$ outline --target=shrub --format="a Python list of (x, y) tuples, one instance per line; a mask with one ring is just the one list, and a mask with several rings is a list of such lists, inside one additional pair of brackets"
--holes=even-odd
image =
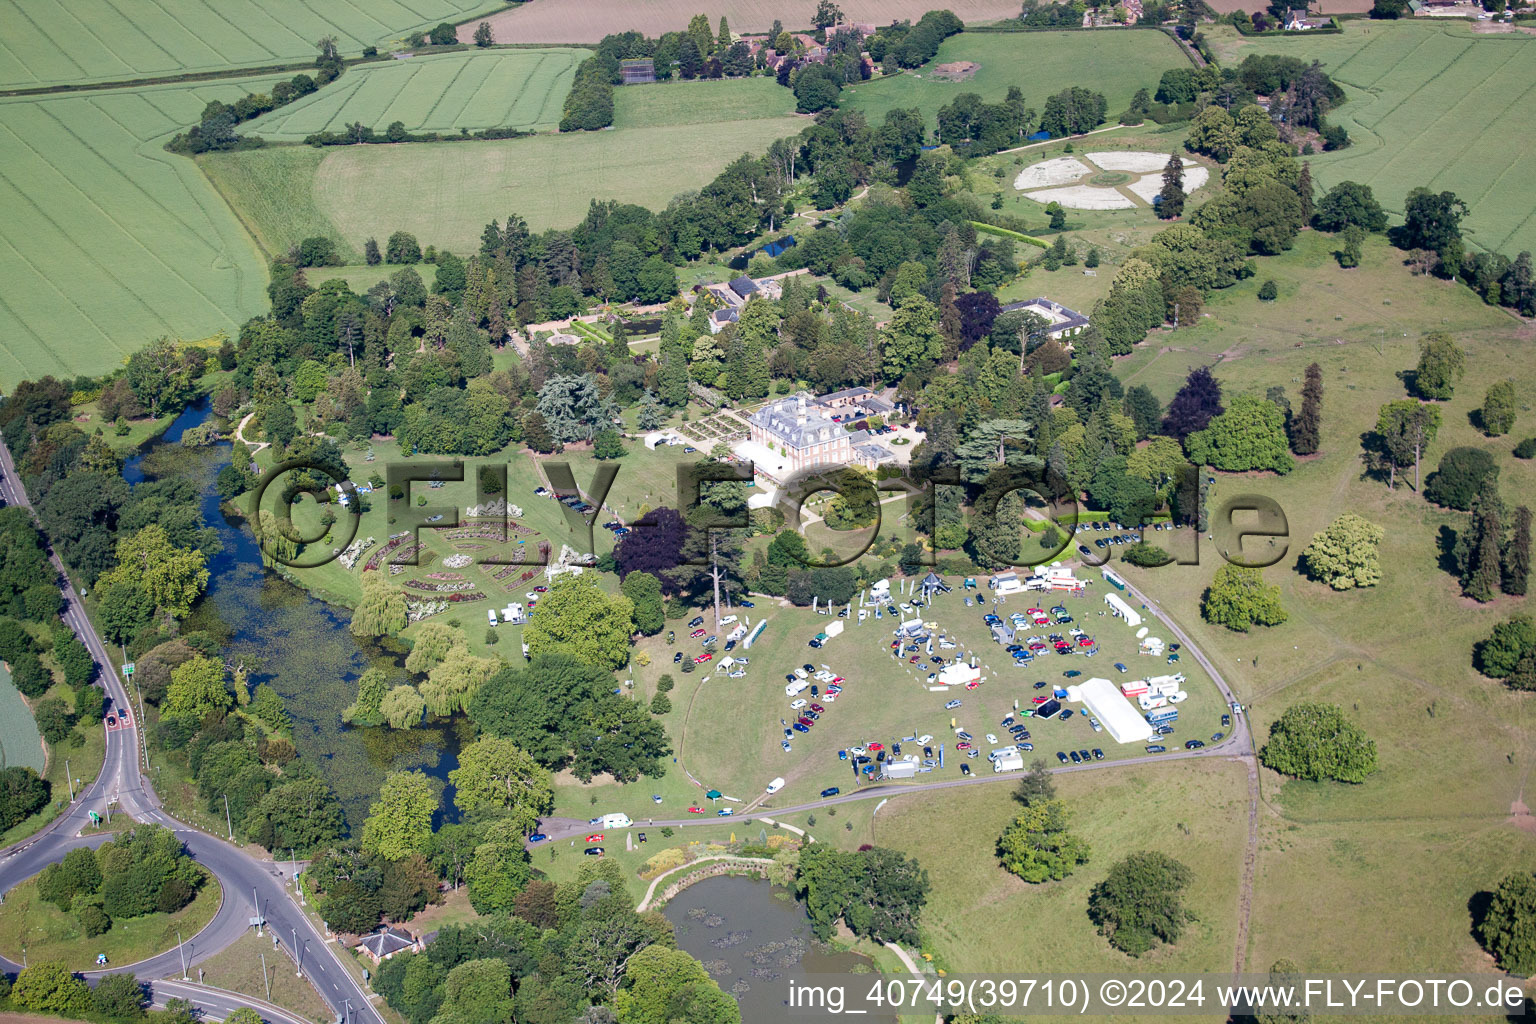
[(87, 937), (96, 937), (104, 934), (111, 929), (113, 923), (110, 917), (103, 911), (101, 907), (94, 904), (87, 904), (81, 908), (78, 917)]
[(1265, 301), (1273, 301), (1277, 299), (1278, 295), (1278, 290), (1275, 281), (1271, 279), (1264, 282), (1261, 286), (1258, 292), (1258, 299)]
[(1536, 437), (1532, 437), (1519, 442), (1513, 450), (1514, 456), (1521, 459), (1529, 459), (1536, 458)]

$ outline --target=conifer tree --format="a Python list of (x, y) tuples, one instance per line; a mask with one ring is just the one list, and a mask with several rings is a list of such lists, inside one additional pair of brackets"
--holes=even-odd
[(1299, 413), (1292, 422), (1291, 444), (1293, 452), (1298, 455), (1314, 454), (1320, 448), (1321, 403), (1323, 394), (1322, 373), (1320, 366), (1314, 362), (1307, 367), (1302, 392), (1302, 405)]
[(1462, 568), (1463, 594), (1484, 603), (1492, 600), (1500, 587), (1502, 576), (1502, 553), (1501, 548), (1502, 522), (1502, 504), (1498, 496), (1496, 480), (1491, 478), (1485, 481), (1473, 505), (1471, 523), (1464, 540), (1458, 539), (1458, 559)]
[(1162, 219), (1174, 219), (1182, 215), (1186, 200), (1186, 194), (1183, 188), (1183, 173), (1182, 162), (1178, 154), (1171, 154), (1162, 175), (1163, 186), (1159, 194), (1161, 200), (1157, 205), (1157, 216)]
[(1532, 513), (1529, 507), (1522, 505), (1516, 509), (1512, 535), (1504, 547), (1502, 561), (1502, 588), (1505, 593), (1514, 596), (1525, 596), (1528, 591), (1528, 579), (1530, 567)]

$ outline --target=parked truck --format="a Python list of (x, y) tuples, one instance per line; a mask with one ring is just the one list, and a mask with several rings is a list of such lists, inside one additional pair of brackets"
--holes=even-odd
[(998, 773), (1017, 770), (1021, 770), (1024, 766), (1022, 755), (1016, 751), (1015, 752), (1001, 755), (993, 759), (993, 772)]

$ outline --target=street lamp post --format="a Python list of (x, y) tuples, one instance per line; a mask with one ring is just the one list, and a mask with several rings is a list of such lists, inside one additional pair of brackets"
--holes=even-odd
[(222, 794), (226, 809), (226, 820), (228, 832), (228, 837), (230, 841), (234, 841), (232, 826), (232, 822), (227, 794)]
[(66, 759), (66, 774), (68, 779), (70, 792), (70, 800), (71, 804), (74, 802), (75, 798), (72, 773), (69, 759)]
[(302, 979), (302, 950), (297, 941), (296, 932), (296, 928), (292, 928), (292, 932), (294, 945), (294, 953), (296, 965), (296, 976)]
[(178, 936), (178, 952), (180, 956), (183, 972), (183, 981), (190, 981), (188, 973), (181, 933), (178, 928), (177, 934)]

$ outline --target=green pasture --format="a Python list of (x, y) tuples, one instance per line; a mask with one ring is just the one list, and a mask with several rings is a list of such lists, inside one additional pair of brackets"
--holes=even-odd
[[(1125, 109), (1138, 88), (1154, 89), (1164, 69), (1189, 65), (1175, 43), (1166, 35), (1154, 30), (1093, 32), (963, 33), (950, 37), (941, 46), (933, 62), (921, 69), (890, 78), (880, 78), (845, 88), (841, 105), (863, 110), (873, 124), (882, 121), (888, 109), (919, 107), (931, 131), (938, 110), (963, 92), (977, 93), (990, 102), (1001, 101), (1010, 86), (1019, 86), (1029, 105), (1039, 112), (1048, 95), (1077, 84), (1105, 94), (1110, 122)], [(972, 79), (958, 82), (942, 81), (930, 77), (935, 64), (972, 60), (981, 66)]]
[(422, 242), (465, 253), (477, 249), (484, 224), (516, 212), (535, 230), (572, 227), (584, 217), (593, 198), (635, 203), (660, 210), (677, 194), (704, 186), (733, 160), (745, 153), (760, 154), (772, 140), (799, 132), (804, 120), (788, 117), (757, 117), (709, 125), (707, 129), (691, 124), (541, 136), (508, 141), (345, 147), (323, 151), (287, 147), (221, 154), (199, 160), (243, 221), (268, 252), (277, 252), (311, 234), (330, 234), (356, 251), (370, 234), (382, 240), (395, 230), (413, 231)]
[(512, 49), (423, 56), (355, 68), (333, 84), (244, 125), (241, 132), (277, 141), (297, 142), (318, 131), (342, 131), (348, 124), (361, 123), (381, 133), (393, 122), (402, 122), (408, 132), (449, 132), (499, 127), (546, 131), (556, 126), (577, 65), (589, 52), (577, 49)]
[(0, 89), (109, 81), (221, 70), (225, 68), (304, 61), (316, 56), (316, 40), (331, 35), (344, 56), (356, 56), (366, 45), (387, 43), (442, 22), (457, 22), (482, 11), (502, 8), (479, 0), (372, 0), (368, 3), (329, 4), (311, 0), (283, 0), (219, 2), (212, 0), (139, 0), (129, 6), (83, 0), (5, 0), (0, 5)]
[[(398, 265), (387, 264), (375, 265), (360, 264), (344, 266), (307, 268), (305, 272), (307, 281), (315, 287), (327, 280), (340, 279), (345, 281), (352, 291), (360, 295), (379, 282), (387, 279), (404, 268)], [(427, 288), (431, 288), (435, 282), (436, 264), (419, 263), (412, 266)]]
[(1274, 37), (1225, 42), (1235, 61), (1248, 53), (1275, 52), (1324, 61), (1328, 73), (1345, 87), (1349, 97), (1334, 116), (1349, 132), (1354, 144), (1344, 150), (1312, 157), (1314, 176), (1322, 189), (1347, 179), (1371, 185), (1384, 207), (1400, 215), (1407, 192), (1420, 185), (1455, 192), (1471, 209), (1464, 226), (1472, 245), (1513, 256), (1522, 249), (1536, 249), (1536, 203), (1527, 184), (1536, 170), (1536, 137), (1530, 130), (1530, 110), (1536, 83), (1536, 54), (1524, 34), (1473, 34), (1468, 26), (1409, 19), (1395, 22), (1347, 21), (1344, 35), (1309, 37), (1293, 47)]
[(156, 336), (199, 338), (234, 327), (267, 307), (264, 268), (235, 218), (191, 162), (162, 151), (163, 139), (193, 122), (209, 99), (232, 100), (263, 81), (165, 86), (39, 99), (0, 101), (0, 203), (8, 213), (0, 227), (0, 277), (7, 285), (0, 307), (0, 386), (7, 390), (24, 377), (105, 372)]
[(796, 110), (793, 91), (778, 85), (773, 78), (753, 77), (741, 79), (675, 81), (622, 88), (615, 90), (615, 127), (621, 128), (660, 127), (685, 124), (715, 124), (720, 122), (789, 116)]
[(13, 684), (8, 669), (0, 662), (0, 767), (23, 766), (32, 768), (40, 774), (44, 771), (45, 758), (41, 738), (31, 711)]

